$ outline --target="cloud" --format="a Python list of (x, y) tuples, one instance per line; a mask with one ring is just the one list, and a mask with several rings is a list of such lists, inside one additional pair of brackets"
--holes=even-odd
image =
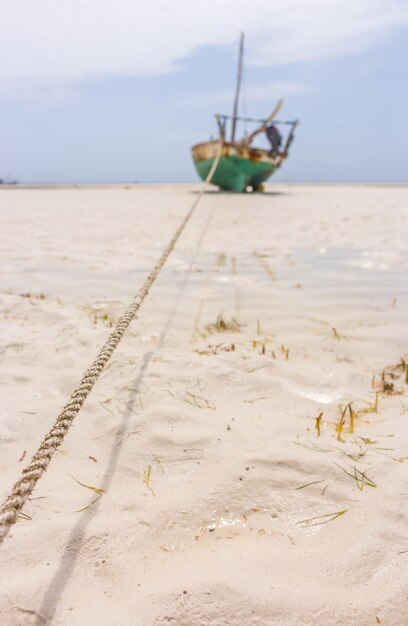
[(173, 71), (181, 61), (203, 46), (221, 46), (236, 42), (240, 31), (246, 31), (247, 43), (246, 65), (272, 66), (353, 54), (369, 49), (396, 30), (408, 25), (408, 6), (406, 0), (251, 0), (147, 0), (35, 0), (3, 0), (0, 24), (0, 79), (10, 82), (27, 79), (44, 83), (81, 80), (88, 77), (156, 75)]

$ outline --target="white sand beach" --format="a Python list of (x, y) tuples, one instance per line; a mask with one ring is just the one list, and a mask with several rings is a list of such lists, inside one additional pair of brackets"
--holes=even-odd
[[(238, 195), (207, 191), (160, 276), (27, 505), (0, 550), (0, 625), (117, 626), (287, 626), (302, 625), (405, 626), (408, 618), (408, 393), (403, 362), (408, 356), (408, 185), (294, 185), (275, 183), (262, 194)], [(0, 189), (0, 278), (0, 495), (2, 502), (119, 317), (133, 297), (200, 189), (198, 184)]]

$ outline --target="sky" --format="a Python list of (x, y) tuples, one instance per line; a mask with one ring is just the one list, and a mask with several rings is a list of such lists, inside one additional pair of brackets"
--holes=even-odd
[[(408, 84), (407, 77), (408, 45), (408, 0), (194, 0), (57, 0), (0, 0), (0, 178), (10, 177), (26, 183), (87, 182), (157, 182), (198, 180), (190, 154), (190, 146), (216, 135), (215, 112), (231, 114), (240, 31), (245, 31), (245, 66), (240, 113), (263, 118), (271, 112), (279, 96), (285, 99), (279, 119), (301, 119), (289, 158), (273, 179), (280, 181), (408, 181)], [(253, 127), (239, 125), (239, 134)]]

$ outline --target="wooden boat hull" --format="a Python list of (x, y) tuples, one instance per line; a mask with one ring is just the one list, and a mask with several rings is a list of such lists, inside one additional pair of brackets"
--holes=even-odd
[[(210, 183), (217, 185), (222, 189), (238, 192), (244, 192), (250, 187), (254, 190), (259, 190), (262, 183), (270, 177), (280, 165), (283, 159), (282, 155), (273, 156), (266, 150), (233, 144), (224, 143), (221, 156), (218, 165)], [(205, 180), (219, 151), (221, 141), (217, 140), (194, 145), (192, 149), (192, 155), (197, 171), (201, 178)]]

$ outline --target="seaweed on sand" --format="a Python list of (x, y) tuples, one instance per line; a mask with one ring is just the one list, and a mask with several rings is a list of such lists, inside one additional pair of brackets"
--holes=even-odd
[(105, 490), (104, 489), (83, 483), (71, 475), (72, 478), (80, 485), (96, 493), (97, 497), (84, 507), (78, 510), (75, 511), (77, 512), (82, 512), (86, 510), (99, 500), (103, 494)]
[(143, 483), (146, 484), (147, 488), (149, 489), (153, 496), (155, 496), (155, 494), (150, 484), (151, 483), (151, 479), (152, 469), (154, 465), (159, 465), (161, 468), (161, 461), (159, 457), (158, 456), (154, 456), (150, 461), (145, 469), (143, 473)]
[[(319, 525), (325, 524), (335, 520), (346, 513), (349, 509), (345, 509), (340, 511), (319, 516), (317, 516), (304, 520), (297, 522), (297, 524), (303, 525), (303, 527)], [(320, 520), (322, 521), (315, 521)]]

